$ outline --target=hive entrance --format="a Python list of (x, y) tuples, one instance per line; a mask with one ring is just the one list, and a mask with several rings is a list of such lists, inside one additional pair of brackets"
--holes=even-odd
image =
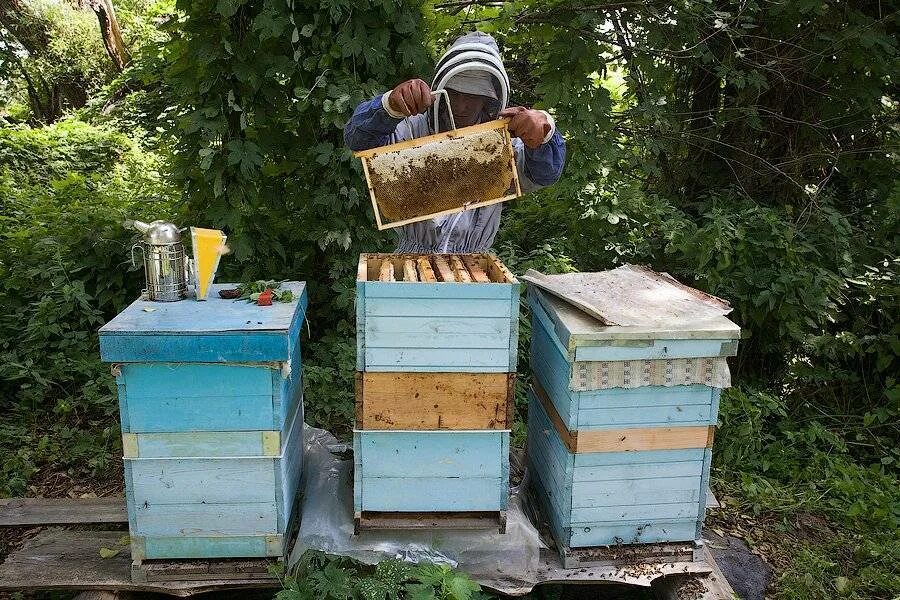
[(357, 153), (362, 160), (379, 229), (385, 229), (510, 199), (521, 195), (507, 120), (503, 119), (475, 126), (416, 139)]
[(358, 273), (358, 281), (383, 281), (436, 283), (440, 282), (473, 283), (516, 283), (515, 278), (497, 258), (490, 254), (365, 254), (361, 256)]

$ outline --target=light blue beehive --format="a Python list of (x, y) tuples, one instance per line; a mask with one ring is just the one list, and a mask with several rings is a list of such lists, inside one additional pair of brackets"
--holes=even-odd
[(294, 500), (301, 472), (303, 441), (302, 362), (299, 336), (308, 303), (303, 282), (287, 282), (282, 287), (293, 291), (296, 300), (263, 308), (244, 301), (218, 299), (218, 291), (234, 284), (214, 284), (207, 302), (180, 301), (172, 304), (137, 300), (100, 330), (101, 358), (112, 365), (117, 381), (123, 439), (127, 507), (134, 559), (282, 556), (286, 550), (284, 537), (293, 514)]
[[(529, 391), (528, 460), (535, 488), (562, 553), (574, 548), (625, 544), (691, 541), (699, 538), (705, 510), (712, 437), (705, 432), (716, 424), (722, 376), (724, 357), (736, 354), (739, 328), (724, 317), (668, 328), (607, 326), (554, 296), (529, 287), (529, 302), (533, 316), (531, 359), (534, 387)], [(615, 442), (621, 439), (624, 447), (631, 434), (647, 438), (655, 432), (672, 437), (685, 432), (674, 448), (616, 451)], [(638, 381), (652, 368), (668, 368), (664, 377), (676, 377), (674, 366), (696, 366), (703, 375), (692, 381), (683, 374), (677, 385), (640, 385)], [(609, 440), (602, 452), (572, 451), (572, 439), (581, 443), (586, 439)], [(601, 386), (602, 375), (626, 364), (634, 373), (618, 368), (621, 381)]]
[[(402, 255), (362, 255), (357, 281), (357, 370), (362, 372), (510, 374), (516, 370), (519, 308), (519, 283), (493, 255), (473, 255), (491, 281), (487, 283), (444, 281), (378, 281), (381, 261), (403, 259)], [(510, 430), (363, 430), (358, 422), (354, 434), (355, 469), (354, 506), (358, 526), (365, 523), (366, 513), (499, 513), (500, 527), (504, 527), (508, 499)], [(397, 273), (402, 272), (402, 260), (397, 263)]]

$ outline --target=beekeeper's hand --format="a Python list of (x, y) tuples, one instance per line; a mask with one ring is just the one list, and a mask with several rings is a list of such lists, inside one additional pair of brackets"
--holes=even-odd
[(532, 149), (538, 148), (546, 139), (553, 129), (553, 124), (545, 112), (519, 106), (507, 108), (500, 112), (499, 117), (510, 117), (508, 128), (513, 136), (521, 139), (526, 146)]
[(433, 99), (429, 85), (424, 81), (420, 79), (413, 79), (404, 82), (398, 85), (389, 93), (388, 102), (393, 112), (406, 116), (410, 116), (422, 113), (433, 103)]

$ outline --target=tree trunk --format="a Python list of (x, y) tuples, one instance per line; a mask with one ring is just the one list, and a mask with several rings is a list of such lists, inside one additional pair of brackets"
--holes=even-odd
[(129, 52), (123, 41), (122, 34), (114, 10), (112, 0), (90, 0), (90, 6), (97, 16), (99, 23), (102, 37), (105, 47), (117, 70), (121, 72), (131, 59)]

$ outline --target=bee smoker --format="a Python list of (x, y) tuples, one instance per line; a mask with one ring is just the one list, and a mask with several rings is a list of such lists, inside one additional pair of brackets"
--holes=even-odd
[(153, 301), (170, 302), (184, 299), (187, 293), (189, 266), (181, 238), (181, 230), (173, 224), (159, 219), (149, 223), (138, 221), (126, 221), (126, 227), (131, 227), (144, 234), (143, 240), (131, 247), (132, 264), (136, 266), (134, 251), (140, 249), (143, 256), (145, 279), (145, 288), (142, 293), (143, 298)]

